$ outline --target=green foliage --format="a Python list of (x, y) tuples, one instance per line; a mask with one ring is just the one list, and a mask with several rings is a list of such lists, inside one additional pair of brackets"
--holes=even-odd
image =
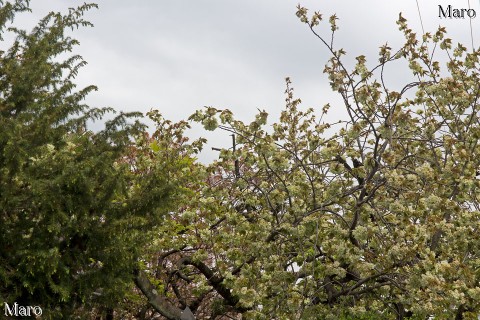
[[(11, 48), (0, 54), (0, 179), (0, 302), (23, 305), (38, 305), (43, 309), (45, 318), (89, 317), (95, 309), (100, 313), (116, 308), (126, 293), (131, 294), (133, 286), (133, 275), (139, 259), (152, 241), (152, 230), (160, 225), (165, 214), (172, 209), (176, 199), (188, 189), (176, 171), (191, 166), (191, 161), (185, 154), (181, 163), (173, 153), (174, 148), (161, 138), (153, 151), (170, 155), (169, 161), (158, 161), (146, 171), (135, 171), (132, 166), (145, 167), (148, 157), (137, 157), (134, 162), (129, 161), (134, 150), (144, 147), (144, 126), (134, 119), (139, 113), (121, 114), (105, 123), (105, 130), (95, 133), (86, 130), (87, 121), (101, 118), (109, 109), (93, 109), (82, 103), (86, 95), (97, 88), (91, 86), (77, 91), (73, 81), (78, 71), (85, 63), (78, 54), (61, 61), (60, 56), (73, 50), (77, 42), (65, 34), (67, 29), (91, 25), (81, 17), (85, 12), (97, 5), (85, 4), (64, 14), (50, 13), (30, 32), (10, 27), (16, 38)], [(0, 13), (0, 29), (4, 31), (16, 12), (28, 10), (28, 1), (17, 1), (13, 4), (1, 2)]]

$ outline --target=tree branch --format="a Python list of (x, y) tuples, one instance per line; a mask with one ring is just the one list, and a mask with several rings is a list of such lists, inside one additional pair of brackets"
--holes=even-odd
[(170, 303), (164, 296), (158, 295), (155, 287), (150, 281), (146, 275), (143, 271), (138, 270), (134, 280), (137, 286), (147, 298), (150, 305), (158, 312), (169, 320), (181, 320), (181, 309)]

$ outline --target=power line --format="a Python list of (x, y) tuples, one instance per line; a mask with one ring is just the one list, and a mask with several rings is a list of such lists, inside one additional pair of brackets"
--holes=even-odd
[[(469, 18), (470, 26), (470, 31), (472, 47), (472, 51), (475, 51), (475, 49), (473, 37), (472, 19), (472, 17), (469, 17), (470, 19)], [(468, 4), (469, 12), (471, 11), (470, 0), (468, 0)]]
[(422, 31), (424, 36), (425, 32), (423, 22), (419, 6), (418, 0), (416, 0), (417, 8), (420, 20)]
[[(423, 35), (425, 35), (425, 31), (423, 23), (423, 21), (419, 5), (418, 0), (416, 0), (417, 8), (417, 10), (419, 15), (422, 31), (422, 38), (424, 39), (424, 43), (425, 43), (427, 39), (423, 38)], [(426, 48), (428, 55), (430, 55), (428, 47), (428, 43), (426, 43)]]

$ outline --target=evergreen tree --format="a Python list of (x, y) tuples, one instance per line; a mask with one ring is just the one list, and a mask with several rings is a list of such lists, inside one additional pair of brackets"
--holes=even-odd
[[(82, 103), (87, 94), (96, 88), (92, 86), (77, 90), (73, 80), (85, 62), (76, 54), (63, 61), (65, 54), (71, 52), (79, 42), (67, 35), (70, 29), (92, 25), (82, 17), (86, 11), (97, 6), (93, 4), (85, 4), (64, 14), (50, 12), (30, 33), (18, 28), (8, 28), (16, 37), (10, 48), (0, 53), (0, 301), (6, 303), (42, 307), (44, 318), (86, 317), (95, 314), (113, 315), (113, 309), (132, 287), (138, 260), (150, 238), (147, 233), (160, 223), (162, 217), (170, 208), (182, 182), (171, 179), (169, 173), (175, 159), (156, 163), (155, 167), (139, 174), (132, 170), (132, 163), (126, 160), (134, 145), (141, 145), (145, 139), (144, 126), (134, 119), (139, 113), (121, 114), (106, 122), (104, 130), (94, 133), (86, 129), (88, 121), (99, 119), (111, 109), (93, 109)], [(5, 32), (17, 12), (28, 11), (28, 1), (18, 0), (12, 3), (0, 1), (0, 31)]]

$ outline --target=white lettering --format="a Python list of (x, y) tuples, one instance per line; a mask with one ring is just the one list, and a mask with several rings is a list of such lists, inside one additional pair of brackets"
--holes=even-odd
[(5, 316), (40, 316), (42, 315), (42, 311), (41, 307), (37, 306), (20, 306), (16, 301), (11, 307), (8, 303), (4, 303)]
[(17, 314), (17, 310), (18, 306), (16, 302), (14, 303), (13, 308), (12, 310), (9, 305), (5, 302), (5, 315), (8, 316), (12, 316)]
[(30, 316), (29, 307), (19, 306), (18, 310), (18, 314), (22, 316)]
[(34, 306), (32, 307), (33, 313), (37, 316), (41, 316), (42, 314), (42, 309), (38, 306)]

